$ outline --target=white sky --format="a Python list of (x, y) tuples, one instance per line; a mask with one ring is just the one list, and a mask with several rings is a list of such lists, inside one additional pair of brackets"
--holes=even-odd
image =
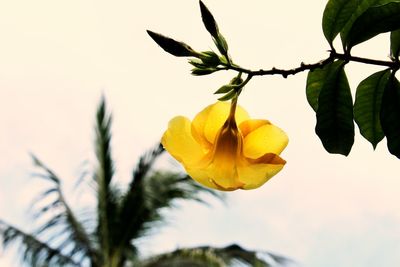
[[(205, 106), (215, 101), (214, 91), (233, 77), (234, 73), (221, 73), (205, 77), (192, 77), (189, 73), (190, 67), (185, 60), (172, 57), (160, 49), (147, 35), (145, 30), (150, 29), (186, 42), (199, 51), (213, 49), (212, 42), (202, 25), (197, 1), (178, 0), (162, 1), (136, 1), (20, 0), (0, 2), (0, 168), (0, 217), (28, 230), (30, 225), (25, 212), (37, 186), (29, 176), (34, 170), (27, 153), (33, 152), (65, 178), (67, 185), (71, 185), (85, 160), (93, 158), (92, 152), (94, 113), (101, 94), (105, 94), (114, 116), (113, 149), (120, 181), (126, 183), (138, 156), (157, 142), (171, 117), (181, 114), (191, 118)], [(235, 242), (246, 247), (271, 251), (286, 255), (309, 267), (332, 267), (397, 266), (400, 261), (400, 229), (398, 160), (387, 152), (385, 140), (380, 144), (375, 152), (356, 130), (356, 142), (349, 157), (327, 154), (314, 132), (315, 116), (305, 97), (306, 72), (287, 79), (276, 76), (254, 78), (246, 88), (239, 101), (253, 117), (269, 119), (287, 132), (290, 139), (289, 146), (282, 155), (288, 162), (284, 170), (261, 188), (253, 191), (237, 191), (229, 194), (227, 206), (213, 201), (212, 208), (187, 203), (169, 217), (172, 225), (143, 245), (145, 253), (159, 252), (178, 247), (203, 244), (226, 245)], [(326, 1), (276, 1), (260, 0), (246, 1), (204, 1), (212, 11), (229, 43), (232, 57), (240, 65), (257, 69), (276, 67), (290, 68), (298, 66), (301, 61), (312, 63), (329, 56), (320, 23)], [(388, 54), (388, 35), (354, 49), (353, 54), (384, 59)], [(353, 63), (346, 67), (352, 88), (378, 68)], [(15, 267), (9, 254), (0, 253), (0, 266)]]

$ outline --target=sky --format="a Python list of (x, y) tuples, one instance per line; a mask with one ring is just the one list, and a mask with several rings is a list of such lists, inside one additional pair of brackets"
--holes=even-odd
[[(93, 167), (93, 126), (96, 107), (103, 94), (113, 115), (113, 154), (117, 167), (116, 180), (123, 185), (129, 182), (130, 173), (140, 154), (156, 145), (172, 116), (184, 115), (191, 119), (206, 106), (216, 101), (215, 90), (235, 76), (234, 72), (223, 72), (204, 77), (192, 77), (186, 59), (175, 58), (162, 50), (146, 35), (146, 28), (183, 41), (199, 51), (215, 49), (209, 36), (202, 24), (197, 0), (146, 1), (66, 0), (0, 1), (0, 152), (0, 218), (27, 230), (32, 226), (27, 215), (29, 203), (42, 185), (32, 178), (34, 168), (28, 153), (34, 153), (64, 179), (68, 194), (72, 192), (75, 179), (83, 169)], [(315, 114), (307, 102), (305, 94), (306, 72), (285, 79), (279, 76), (255, 77), (244, 89), (238, 102), (255, 118), (267, 119), (286, 131), (290, 139), (288, 147), (281, 155), (287, 162), (285, 168), (261, 188), (255, 190), (228, 192), (226, 204), (210, 199), (210, 206), (182, 202), (178, 209), (168, 214), (169, 225), (142, 242), (144, 255), (171, 250), (179, 247), (209, 244), (221, 247), (235, 242), (246, 248), (269, 251), (290, 257), (305, 267), (333, 267), (398, 266), (400, 259), (400, 180), (397, 173), (400, 166), (398, 159), (388, 153), (384, 139), (375, 150), (356, 130), (355, 143), (349, 157), (327, 154), (315, 133)], [(255, 0), (251, 1), (205, 0), (229, 44), (231, 56), (236, 63), (249, 69), (290, 68), (299, 66), (300, 62), (313, 63), (327, 57), (329, 47), (322, 34), (321, 22), (325, 1), (275, 1)], [(388, 35), (383, 35), (352, 49), (353, 55), (384, 59), (389, 55)], [(381, 68), (351, 63), (346, 69), (353, 92), (360, 81)], [(0, 267), (19, 267), (11, 254), (0, 250)], [(164, 163), (177, 169), (177, 164), (165, 156)], [(85, 203), (85, 196), (80, 196), (84, 201), (72, 197), (71, 203)]]

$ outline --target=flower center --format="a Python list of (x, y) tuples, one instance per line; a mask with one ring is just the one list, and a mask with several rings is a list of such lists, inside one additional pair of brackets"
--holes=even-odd
[(214, 161), (222, 160), (226, 162), (234, 163), (239, 156), (242, 152), (243, 140), (242, 134), (238, 128), (235, 118), (236, 107), (237, 103), (237, 99), (232, 100), (229, 116), (221, 128), (220, 132), (217, 135), (216, 139), (213, 153)]

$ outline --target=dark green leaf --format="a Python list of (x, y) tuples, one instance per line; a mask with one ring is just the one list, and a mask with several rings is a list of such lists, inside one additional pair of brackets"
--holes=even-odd
[(387, 139), (387, 145), (390, 152), (392, 154), (399, 158), (400, 158), (400, 85), (399, 81), (395, 77), (393, 73), (390, 77), (386, 87), (384, 91), (382, 101), (381, 116), (380, 118), (383, 131)]
[(400, 28), (399, 30), (393, 31), (392, 31), (390, 36), (391, 48), (391, 56), (394, 60), (398, 59), (400, 51)]
[(217, 99), (220, 101), (226, 101), (230, 100), (236, 96), (237, 94), (236, 90), (232, 90), (230, 91), (223, 96)]
[(196, 56), (197, 54), (190, 46), (182, 42), (177, 41), (168, 37), (162, 35), (158, 33), (153, 32), (149, 30), (147, 30), (147, 32), (150, 36), (162, 49), (171, 54), (178, 57), (181, 57)]
[(338, 61), (333, 63), (333, 62), (326, 65), (322, 68), (313, 70), (308, 73), (306, 87), (306, 95), (308, 102), (315, 112), (318, 110), (318, 98), (321, 90), (325, 83), (327, 77), (333, 68), (336, 68), (338, 64), (342, 64)]
[(210, 33), (213, 38), (218, 39), (219, 29), (218, 31), (218, 26), (212, 14), (202, 1), (199, 1), (202, 19), (204, 25), (208, 32)]
[(373, 74), (361, 82), (357, 88), (354, 106), (354, 118), (359, 128), (361, 133), (372, 145), (375, 150), (377, 144), (385, 137), (381, 127), (380, 119), (380, 115), (382, 96), (390, 75), (390, 70), (385, 70)]
[[(346, 40), (349, 32), (354, 23), (358, 17), (364, 13), (370, 6), (374, 5), (381, 0), (358, 0), (358, 5), (356, 9), (345, 25), (340, 32), (341, 40), (342, 38), (343, 47), (345, 47)], [(389, 0), (383, 0), (384, 1), (389, 2)]]
[(325, 149), (330, 153), (336, 153), (348, 156), (354, 141), (353, 105), (350, 89), (344, 69), (345, 62), (341, 61), (337, 61), (331, 65), (329, 72), (319, 94), (318, 102), (316, 132), (322, 142)]
[(229, 85), (225, 85), (221, 87), (216, 91), (215, 90), (214, 94), (223, 94), (227, 93), (237, 87), (237, 86), (230, 84)]
[(325, 37), (331, 46), (333, 41), (335, 38), (345, 25), (356, 9), (358, 5), (359, 0), (330, 0), (327, 4), (323, 13), (322, 26)]
[(354, 46), (363, 42), (379, 34), (400, 29), (400, 2), (391, 2), (386, 4), (378, 5), (371, 6), (367, 9), (356, 19), (349, 29), (344, 40), (344, 44), (347, 50), (349, 50)]

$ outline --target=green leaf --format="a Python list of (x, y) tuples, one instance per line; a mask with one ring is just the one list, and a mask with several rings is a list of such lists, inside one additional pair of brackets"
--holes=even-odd
[[(358, 5), (356, 9), (345, 25), (340, 32), (340, 34), (342, 41), (343, 47), (345, 47), (345, 45), (349, 31), (358, 17), (364, 13), (370, 6), (374, 5), (378, 2), (383, 0), (358, 0)], [(385, 0), (383, 1), (390, 2), (390, 0), (389, 0)]]
[(235, 88), (237, 88), (237, 86), (236, 85), (228, 84), (229, 85), (225, 85), (221, 87), (216, 91), (215, 90), (214, 94), (223, 94), (227, 93)]
[(345, 62), (341, 61), (336, 61), (331, 66), (321, 89), (318, 100), (318, 108), (316, 114), (317, 120), (316, 129), (316, 133), (321, 140), (325, 149), (330, 153), (336, 153), (348, 156), (354, 141), (353, 105), (350, 89), (346, 75), (344, 71)]
[(237, 95), (237, 91), (236, 90), (232, 90), (230, 91), (223, 96), (217, 99), (220, 101), (226, 101), (230, 100), (236, 96)]
[(338, 61), (333, 63), (328, 64), (322, 68), (320, 69), (316, 69), (309, 72), (307, 78), (306, 91), (306, 95), (308, 102), (315, 112), (318, 110), (318, 100), (320, 92), (325, 83), (327, 77), (331, 71), (331, 69), (337, 67), (336, 65), (341, 64)]
[(391, 56), (393, 60), (394, 60), (398, 59), (400, 51), (400, 28), (399, 30), (393, 31), (392, 31), (390, 36), (391, 48)]
[(327, 4), (323, 13), (322, 26), (325, 37), (331, 46), (332, 48), (332, 43), (335, 38), (345, 25), (356, 9), (358, 5), (359, 0), (330, 0)]
[(188, 45), (182, 42), (177, 41), (173, 39), (157, 33), (147, 30), (147, 32), (149, 35), (162, 49), (171, 54), (178, 57), (182, 57), (197, 56), (197, 53)]
[(390, 77), (386, 87), (383, 94), (382, 101), (381, 115), (380, 118), (383, 131), (387, 139), (387, 145), (390, 153), (394, 155), (398, 158), (400, 158), (400, 85), (399, 81), (395, 77), (393, 73)]
[(381, 4), (381, 2), (387, 2), (385, 1), (378, 1), (378, 5), (371, 6), (362, 13), (354, 22), (349, 29), (345, 36), (344, 43), (345, 48), (349, 51), (352, 47), (365, 41), (379, 34), (396, 30), (400, 28), (400, 2), (392, 2), (385, 4)]
[(380, 119), (380, 115), (382, 96), (390, 76), (390, 70), (384, 70), (373, 74), (361, 82), (357, 88), (354, 106), (354, 118), (359, 128), (361, 133), (372, 145), (375, 150), (378, 143), (385, 137), (381, 127)]

